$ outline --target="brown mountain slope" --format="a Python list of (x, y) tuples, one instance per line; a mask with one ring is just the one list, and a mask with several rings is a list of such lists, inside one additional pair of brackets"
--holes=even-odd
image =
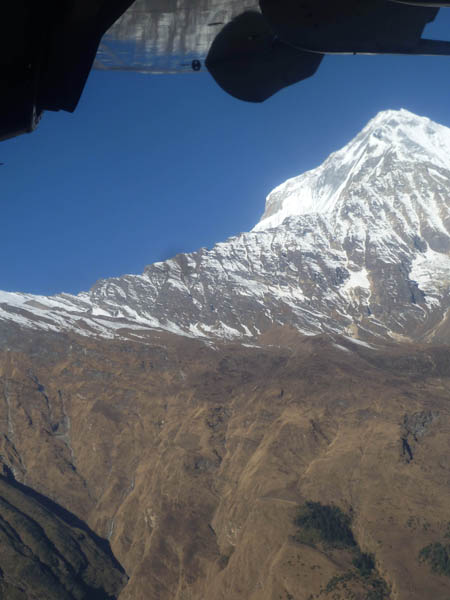
[[(108, 538), (114, 553), (131, 578), (119, 600), (309, 600), (313, 598), (428, 600), (449, 600), (450, 578), (433, 571), (427, 560), (419, 560), (419, 552), (430, 544), (446, 544), (450, 512), (449, 406), (450, 349), (446, 347), (393, 346), (373, 349), (339, 337), (304, 337), (282, 328), (265, 334), (264, 346), (212, 345), (167, 334), (155, 334), (148, 345), (36, 333), (13, 332), (0, 357), (0, 373), (3, 401), (0, 405), (1, 458), (18, 480), (52, 498), (84, 520), (98, 535)], [(336, 506), (351, 519), (351, 528), (361, 553), (373, 554), (376, 567), (368, 574), (352, 566), (358, 549), (324, 542), (318, 530), (301, 528), (293, 522), (306, 501)]]
[(29, 600), (40, 598), (48, 600), (80, 600), (88, 598), (98, 600), (114, 600), (126, 583), (127, 577), (112, 555), (108, 545), (94, 535), (75, 517), (38, 494), (8, 477), (0, 476), (0, 599)]

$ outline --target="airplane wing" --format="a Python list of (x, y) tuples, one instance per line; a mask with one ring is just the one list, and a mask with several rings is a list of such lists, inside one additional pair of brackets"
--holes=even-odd
[[(434, 20), (440, 9), (434, 5), (408, 4), (394, 0), (344, 0), (340, 3), (333, 0), (307, 0), (300, 2), (296, 0), (260, 0), (261, 10), (264, 16), (277, 36), (294, 47), (327, 54), (343, 54), (416, 53), (425, 26)], [(347, 7), (341, 10), (337, 7)]]
[(428, 0), (134, 0), (61, 0), (56, 3), (49, 0), (4, 0), (0, 25), (0, 140), (34, 130), (43, 110), (75, 110), (92, 64), (99, 69), (140, 71), (150, 73), (179, 73), (200, 71), (205, 64), (221, 88), (240, 99), (261, 102), (282, 88), (313, 75), (326, 53), (375, 53), (450, 54), (450, 43), (421, 39), (426, 24), (433, 20), (441, 6), (450, 6), (450, 1)]
[(175, 73), (192, 72), (192, 61), (199, 60), (203, 62), (213, 41), (220, 30), (235, 17), (247, 10), (259, 10), (258, 0), (136, 0), (133, 4), (106, 34), (101, 42), (94, 66), (98, 69), (113, 70), (130, 70), (145, 73)]
[(139, 71), (145, 73), (178, 73), (199, 71), (204, 64), (219, 85), (236, 98), (259, 103), (283, 88), (313, 75), (319, 66), (323, 55), (329, 53), (368, 54), (391, 53), (422, 54), (450, 54), (450, 43), (420, 39), (425, 26), (435, 18), (441, 6), (450, 6), (450, 1), (425, 0), (136, 0), (129, 10), (120, 18), (103, 39), (94, 66), (100, 69)]

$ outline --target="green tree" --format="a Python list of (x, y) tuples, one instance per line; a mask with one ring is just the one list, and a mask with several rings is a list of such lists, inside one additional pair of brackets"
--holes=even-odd
[(350, 517), (347, 515), (336, 506), (323, 505), (319, 502), (307, 502), (301, 508), (299, 513), (295, 520), (295, 524), (302, 529), (313, 530), (319, 534), (320, 540), (334, 546), (344, 546), (355, 547), (356, 543), (350, 527), (351, 521)]

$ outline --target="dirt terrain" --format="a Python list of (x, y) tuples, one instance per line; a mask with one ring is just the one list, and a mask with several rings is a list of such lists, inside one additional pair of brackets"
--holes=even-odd
[[(0, 355), (1, 425), (0, 455), (5, 473), (67, 509), (112, 545), (111, 550), (130, 578), (119, 600), (289, 600), (336, 599), (450, 600), (450, 578), (432, 566), (422, 551), (426, 546), (449, 543), (450, 507), (450, 348), (400, 344), (370, 347), (344, 337), (321, 335), (307, 338), (285, 327), (267, 332), (254, 346), (208, 343), (168, 334), (154, 334), (143, 344), (36, 332), (22, 337), (11, 334)], [(356, 546), (327, 543), (316, 530), (299, 527), (295, 519), (308, 502), (338, 508), (349, 520)], [(374, 566), (367, 572), (354, 566), (356, 553), (373, 557)]]

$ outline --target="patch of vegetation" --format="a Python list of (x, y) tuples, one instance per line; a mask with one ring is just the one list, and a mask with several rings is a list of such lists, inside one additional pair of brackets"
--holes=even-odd
[(344, 513), (341, 509), (335, 506), (323, 505), (319, 502), (307, 502), (301, 508), (298, 515), (295, 520), (295, 524), (301, 529), (299, 542), (307, 543), (300, 538), (309, 539), (309, 543), (313, 544), (320, 541), (335, 547), (355, 547), (356, 543), (350, 527), (351, 521), (350, 517)]
[(313, 529), (299, 529), (293, 537), (294, 541), (303, 544), (314, 547), (322, 541), (320, 535), (318, 531)]
[(370, 581), (370, 589), (369, 589), (365, 600), (384, 600), (389, 598), (390, 592), (389, 588), (384, 580), (380, 578), (375, 578)]
[(341, 597), (340, 592), (344, 594), (345, 600), (356, 597), (353, 591), (346, 584), (352, 581), (358, 582), (363, 584), (365, 592), (364, 600), (387, 600), (389, 597), (389, 589), (385, 581), (378, 577), (366, 577), (362, 580), (358, 572), (352, 571), (348, 571), (341, 575), (335, 576), (329, 580), (324, 590), (326, 595), (333, 593), (332, 598), (340, 599)]
[[(328, 550), (333, 549), (342, 550), (344, 559), (348, 560), (352, 558), (353, 568), (332, 577), (321, 591), (318, 597), (328, 597), (334, 600), (353, 600), (364, 597), (364, 600), (388, 600), (390, 593), (389, 588), (385, 581), (380, 577), (376, 569), (374, 554), (363, 553), (356, 542), (351, 529), (351, 517), (343, 512), (339, 507), (332, 505), (324, 505), (319, 502), (307, 502), (299, 508), (297, 516), (294, 521), (299, 529), (293, 539), (299, 542), (313, 546), (322, 544), (321, 550), (328, 554)], [(360, 596), (362, 591), (365, 596)]]
[(445, 575), (450, 577), (450, 545), (444, 545), (438, 542), (436, 543), (432, 543), (422, 549), (419, 554), (419, 560), (422, 562), (427, 562), (431, 567), (432, 571), (438, 574)]
[(369, 577), (375, 567), (374, 556), (370, 554), (358, 552), (357, 556), (352, 561), (353, 565), (357, 568), (359, 572), (362, 577)]
[(328, 582), (325, 588), (325, 593), (329, 593), (337, 589), (337, 587), (346, 582), (355, 579), (356, 573), (349, 571), (341, 575), (337, 575), (331, 578)]

